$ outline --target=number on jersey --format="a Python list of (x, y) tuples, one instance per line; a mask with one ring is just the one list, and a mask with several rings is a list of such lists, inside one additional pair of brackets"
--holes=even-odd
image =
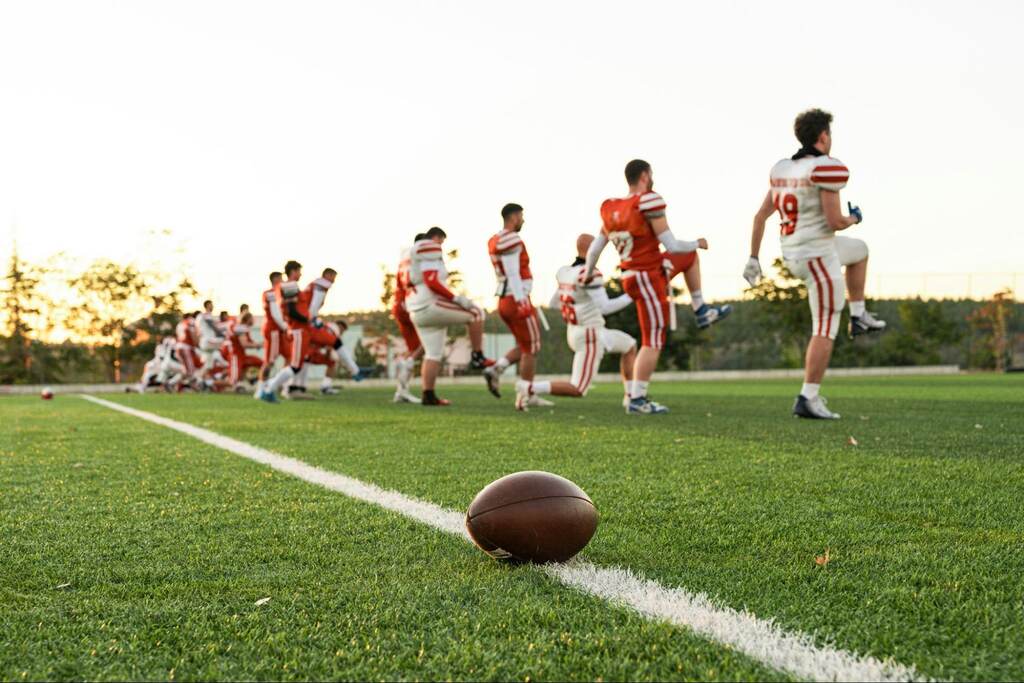
[(774, 196), (774, 207), (779, 213), (782, 221), (780, 225), (780, 233), (785, 236), (795, 233), (798, 215), (798, 201), (796, 196), (792, 194), (784, 194), (776, 193)]
[(616, 248), (622, 260), (626, 260), (630, 257), (633, 247), (633, 235), (627, 231), (615, 231), (608, 233), (608, 238)]
[(568, 324), (577, 325), (577, 321), (574, 298), (571, 294), (565, 293), (560, 295), (561, 307), (561, 314), (564, 321)]

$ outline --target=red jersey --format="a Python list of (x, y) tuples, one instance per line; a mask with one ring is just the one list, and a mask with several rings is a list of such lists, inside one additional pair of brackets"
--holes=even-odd
[[(511, 273), (506, 272), (505, 261), (508, 256), (516, 257), (516, 265), (519, 279), (525, 283), (532, 281), (532, 275), (530, 269), (530, 259), (525, 246), (518, 232), (503, 230), (488, 239), (488, 250), (498, 283), (497, 296), (511, 295), (507, 282)], [(529, 283), (524, 287), (529, 295)]]
[(620, 199), (608, 199), (601, 205), (602, 231), (617, 249), (620, 256), (620, 268), (624, 271), (629, 270), (642, 271), (661, 270), (663, 258), (660, 247), (660, 241), (650, 225), (650, 220), (665, 215), (666, 203), (660, 195), (654, 192), (648, 192), (641, 195), (633, 195)]
[(277, 285), (264, 291), (261, 298), (264, 316), (264, 328), (268, 330), (279, 329), (286, 324), (283, 314), (282, 303), (282, 298), (280, 285)]
[(403, 248), (395, 278), (395, 304), (400, 306), (403, 305), (411, 287), (409, 268), (411, 263), (410, 250)]
[(229, 352), (240, 356), (246, 353), (245, 347), (241, 338), (249, 334), (249, 326), (243, 324), (232, 318), (227, 322), (225, 330), (226, 336), (224, 347)]
[[(318, 314), (324, 300), (324, 296), (331, 285), (329, 281), (317, 278), (300, 291), (298, 282), (289, 282), (282, 284), (282, 295), (284, 302), (283, 309), (290, 329), (299, 329), (309, 325)], [(289, 302), (294, 302), (295, 311), (306, 321), (294, 320), (288, 316), (288, 306)]]
[(176, 325), (176, 339), (178, 343), (186, 344), (192, 346), (197, 346), (197, 342), (195, 338), (195, 333), (191, 323), (188, 319), (183, 319)]

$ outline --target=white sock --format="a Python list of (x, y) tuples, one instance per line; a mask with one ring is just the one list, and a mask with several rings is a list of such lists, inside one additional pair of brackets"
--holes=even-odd
[(865, 301), (853, 301), (849, 301), (850, 315), (854, 317), (858, 317), (862, 316), (865, 312)]
[(283, 387), (287, 385), (295, 375), (294, 371), (291, 367), (286, 365), (268, 384), (265, 391), (273, 393), (278, 391)]
[(632, 399), (646, 397), (648, 389), (649, 381), (644, 381), (634, 380), (632, 384), (632, 389), (630, 393)]
[(400, 360), (397, 366), (397, 383), (400, 390), (405, 391), (411, 378), (411, 374), (415, 361), (411, 358)]
[(495, 363), (493, 367), (495, 372), (500, 374), (510, 366), (510, 363), (507, 357), (500, 357)]
[(550, 394), (551, 390), (551, 381), (540, 381), (538, 382), (532, 382), (532, 394)]
[(820, 388), (820, 384), (804, 383), (802, 386), (800, 393), (807, 399), (812, 399), (818, 396)]
[(337, 351), (339, 358), (341, 362), (352, 376), (358, 374), (359, 368), (347, 347), (341, 346)]
[(690, 292), (691, 302), (692, 309), (696, 311), (700, 309), (705, 303), (702, 294), (702, 290), (694, 290)]
[(626, 397), (630, 396), (631, 392), (632, 380), (623, 380), (624, 394)]
[(331, 377), (326, 373), (322, 379), (321, 384), (321, 389), (328, 388), (332, 388), (333, 384)]
[(292, 384), (293, 385), (305, 388), (307, 383), (308, 365), (304, 365), (296, 375)]

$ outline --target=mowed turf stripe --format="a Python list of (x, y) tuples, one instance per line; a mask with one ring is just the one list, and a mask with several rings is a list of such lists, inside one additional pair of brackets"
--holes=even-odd
[[(636, 575), (628, 569), (601, 567), (581, 561), (537, 568), (566, 585), (619, 605), (627, 606), (647, 617), (668, 622), (688, 629), (718, 643), (728, 646), (768, 666), (804, 679), (838, 681), (902, 681), (925, 680), (913, 667), (816, 644), (808, 634), (787, 632), (769, 620), (715, 604), (706, 595), (693, 593), (681, 588), (670, 588)], [(454, 511), (302, 462), (192, 425), (83, 394), (88, 401), (180, 432), (206, 443), (303, 480), (398, 513), (469, 541), (462, 513)]]

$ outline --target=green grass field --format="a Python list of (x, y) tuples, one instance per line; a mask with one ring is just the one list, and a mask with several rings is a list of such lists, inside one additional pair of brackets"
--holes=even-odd
[[(921, 675), (938, 679), (1009, 680), (1024, 678), (1024, 376), (834, 379), (826, 387), (839, 423), (797, 421), (788, 416), (795, 385), (790, 381), (654, 384), (654, 397), (674, 409), (665, 419), (623, 416), (619, 386), (598, 386), (587, 399), (517, 414), (476, 387), (449, 388), (450, 410), (391, 405), (388, 390), (352, 389), (332, 398), (270, 406), (237, 396), (109, 396), (111, 400), (188, 423), (460, 511), (485, 484), (512, 471), (541, 468), (573, 479), (589, 493), (601, 512), (601, 528), (582, 556), (597, 565), (627, 567), (666, 586), (682, 586), (845, 650), (914, 666)], [(0, 397), (0, 679), (644, 679), (785, 680), (752, 657), (566, 587), (536, 570), (497, 564), (463, 541), (398, 515), (296, 479), (175, 432), (68, 395), (52, 401)], [(814, 560), (828, 549), (830, 561), (822, 567)]]

